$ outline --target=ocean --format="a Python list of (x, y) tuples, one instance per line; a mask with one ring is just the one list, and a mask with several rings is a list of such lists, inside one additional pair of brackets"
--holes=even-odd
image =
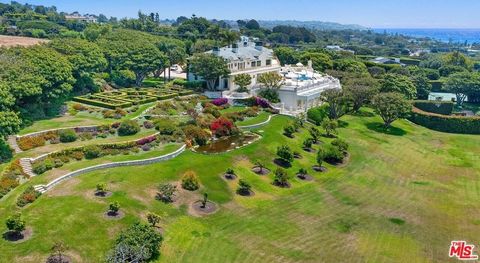
[(466, 42), (470, 44), (475, 43), (480, 43), (480, 29), (412, 29), (390, 28), (377, 28), (372, 30), (378, 33), (382, 33), (385, 31), (390, 34), (400, 34), (415, 37), (427, 37), (441, 41), (446, 42), (464, 43)]

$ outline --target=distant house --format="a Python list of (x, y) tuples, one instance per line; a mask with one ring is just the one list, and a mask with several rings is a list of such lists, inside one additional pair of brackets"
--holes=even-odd
[[(241, 74), (249, 74), (252, 78), (252, 83), (250, 87), (255, 86), (258, 75), (269, 72), (279, 72), (281, 67), (279, 62), (274, 55), (273, 50), (263, 47), (263, 43), (259, 42), (253, 42), (249, 37), (242, 37), (241, 41), (230, 46), (219, 48), (217, 47), (205, 53), (222, 57), (226, 62), (231, 73), (227, 78), (220, 78), (216, 84), (216, 89), (220, 91), (229, 90), (233, 91), (239, 88), (235, 85), (234, 80), (235, 76)], [(189, 72), (188, 77), (188, 81), (199, 80), (202, 78), (195, 75), (194, 72)]]
[(378, 57), (371, 60), (369, 61), (377, 64), (392, 65), (396, 64), (398, 65), (405, 66), (405, 64), (401, 63), (400, 58), (392, 58)]
[(431, 52), (431, 50), (429, 49), (418, 49), (418, 50), (411, 52), (410, 51), (410, 56), (413, 57), (419, 57), (425, 54), (430, 54)]
[(97, 21), (98, 17), (94, 15), (88, 15), (90, 14), (84, 15), (82, 15), (77, 12), (74, 12), (74, 13), (67, 15), (65, 15), (65, 19), (68, 21), (77, 21), (89, 23), (97, 23)]
[(336, 51), (343, 51), (352, 53), (356, 53), (354, 51), (346, 49), (343, 48), (338, 45), (327, 45), (325, 48), (329, 50)]

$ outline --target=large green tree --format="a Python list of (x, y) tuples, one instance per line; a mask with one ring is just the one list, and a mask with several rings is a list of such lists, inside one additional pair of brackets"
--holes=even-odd
[(399, 93), (393, 92), (386, 93), (380, 93), (376, 95), (373, 99), (372, 103), (374, 107), (376, 113), (380, 115), (384, 122), (384, 127), (389, 128), (391, 124), (397, 119), (407, 117), (408, 113), (410, 113), (412, 107), (409, 101), (407, 101), (403, 95)]
[(293, 48), (287, 47), (279, 47), (274, 50), (274, 53), (277, 58), (278, 58), (281, 64), (281, 65), (290, 64), (294, 64), (298, 63), (299, 59), (299, 53), (294, 50)]
[(136, 77), (135, 84), (140, 87), (147, 74), (152, 72), (160, 68), (164, 68), (169, 64), (167, 56), (156, 47), (155, 42), (155, 36), (144, 33), (127, 30), (117, 30), (104, 36), (99, 42), (108, 61), (111, 70), (130, 70), (134, 72)]
[(450, 76), (445, 83), (444, 89), (449, 91), (455, 93), (457, 102), (457, 105), (462, 106), (467, 97), (473, 95), (480, 93), (480, 74), (476, 73), (464, 72), (456, 73)]
[(78, 93), (90, 92), (94, 92), (98, 91), (98, 87), (95, 87), (92, 75), (95, 73), (103, 71), (107, 66), (107, 62), (100, 47), (95, 43), (80, 39), (72, 39), (58, 39), (51, 42), (50, 46), (67, 57), (73, 67), (73, 75), (76, 79), (75, 88)]
[(366, 103), (370, 102), (374, 95), (378, 94), (378, 87), (379, 85), (377, 80), (368, 75), (363, 75), (359, 76), (355, 75), (352, 75), (343, 79), (343, 88), (346, 94), (346, 95), (352, 106), (352, 110), (356, 112)]
[(383, 92), (396, 92), (404, 95), (408, 99), (412, 99), (416, 98), (417, 93), (416, 88), (414, 84), (410, 78), (406, 76), (397, 74), (386, 74), (381, 82), (380, 91)]
[(190, 70), (195, 74), (203, 78), (207, 82), (207, 86), (210, 91), (215, 90), (215, 86), (217, 81), (221, 77), (226, 77), (230, 72), (224, 59), (215, 55), (211, 54), (196, 54), (190, 61)]

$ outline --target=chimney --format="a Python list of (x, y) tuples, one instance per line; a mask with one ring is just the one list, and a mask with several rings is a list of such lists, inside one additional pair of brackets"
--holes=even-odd
[(263, 48), (263, 42), (255, 42), (255, 49), (259, 50), (260, 52)]
[(238, 44), (233, 44), (232, 47), (232, 52), (237, 53), (238, 51)]
[(215, 55), (219, 55), (220, 51), (220, 48), (216, 46), (214, 47), (213, 48), (213, 54)]
[(308, 60), (308, 68), (309, 70), (313, 70), (313, 64), (312, 60)]

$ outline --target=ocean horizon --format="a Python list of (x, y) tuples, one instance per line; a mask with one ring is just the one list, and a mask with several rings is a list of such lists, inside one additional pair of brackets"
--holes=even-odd
[(400, 34), (413, 37), (426, 37), (438, 40), (443, 42), (464, 43), (466, 42), (470, 44), (475, 43), (480, 43), (480, 28), (467, 28), (463, 29), (459, 28), (436, 28), (438, 29), (432, 28), (373, 28), (372, 30), (377, 33), (382, 33), (386, 31), (389, 34)]

